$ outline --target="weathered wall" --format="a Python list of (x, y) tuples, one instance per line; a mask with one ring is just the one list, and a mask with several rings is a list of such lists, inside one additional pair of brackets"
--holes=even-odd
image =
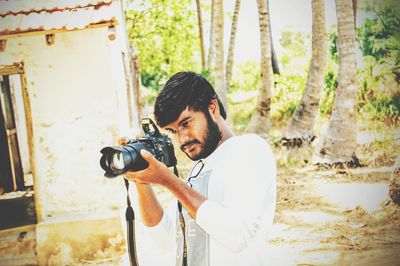
[(124, 37), (118, 32), (114, 41), (109, 40), (107, 27), (55, 34), (55, 44), (47, 46), (44, 35), (38, 35), (8, 39), (6, 49), (0, 56), (0, 66), (10, 65), (16, 62), (24, 62), (25, 73), (32, 118), (32, 140), (31, 155), (34, 159), (33, 173), (37, 207), (39, 211), (39, 221), (46, 221), (52, 217), (92, 212), (105, 212), (123, 207), (124, 201), (123, 183), (121, 178), (110, 180), (103, 177), (103, 173), (99, 165), (100, 150), (103, 146), (114, 144), (119, 136), (133, 134), (133, 129), (129, 127), (127, 92), (123, 67), (121, 50), (125, 48)]
[(120, 261), (124, 253), (126, 253), (125, 240), (119, 220), (112, 217), (91, 217), (85, 216), (81, 217), (77, 216), (75, 220), (58, 220), (50, 222), (45, 222), (38, 224), (36, 231), (37, 242), (37, 260), (40, 265), (74, 265), (86, 263), (88, 264), (101, 261), (111, 265), (122, 265), (119, 263), (111, 263), (111, 260), (116, 259)]
[(36, 225), (29, 225), (16, 228), (5, 230), (0, 230), (0, 265), (11, 265), (15, 266), (30, 265), (37, 265), (38, 263), (36, 256)]

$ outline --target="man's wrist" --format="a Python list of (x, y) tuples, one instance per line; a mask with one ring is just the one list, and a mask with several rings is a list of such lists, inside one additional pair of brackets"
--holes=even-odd
[(178, 177), (176, 177), (173, 173), (169, 172), (167, 172), (169, 173), (162, 178), (162, 182), (159, 184), (168, 189), (170, 189), (176, 181), (177, 179), (178, 181)]
[(144, 183), (134, 182), (135, 185), (138, 190), (146, 190), (150, 188), (151, 188), (151, 184), (147, 183)]

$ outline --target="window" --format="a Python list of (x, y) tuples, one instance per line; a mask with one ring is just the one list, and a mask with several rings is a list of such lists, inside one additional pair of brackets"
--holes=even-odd
[(0, 82), (1, 86), (0, 93), (0, 218), (0, 230), (13, 227), (29, 224), (36, 223), (36, 213), (34, 208), (33, 183), (30, 160), (29, 143), (24, 96), (23, 98), (24, 88), (23, 64), (17, 64), (0, 69)]

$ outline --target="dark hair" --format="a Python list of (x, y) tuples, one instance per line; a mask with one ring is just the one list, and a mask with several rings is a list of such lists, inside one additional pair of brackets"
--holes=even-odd
[(193, 72), (178, 72), (171, 77), (166, 83), (156, 99), (154, 110), (154, 116), (157, 123), (161, 128), (175, 121), (179, 116), (187, 107), (192, 110), (197, 111), (207, 112), (211, 99), (217, 99), (221, 116), (226, 120), (226, 112), (213, 87), (205, 78), (198, 74)]

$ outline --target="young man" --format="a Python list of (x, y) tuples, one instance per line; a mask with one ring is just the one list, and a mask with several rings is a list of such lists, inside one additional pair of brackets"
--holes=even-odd
[[(145, 170), (126, 173), (125, 178), (135, 181), (142, 220), (160, 244), (169, 248), (177, 238), (177, 265), (182, 265), (185, 241), (187, 245), (187, 261), (189, 266), (208, 265), (265, 265), (268, 254), (266, 250), (267, 231), (273, 223), (276, 201), (276, 170), (274, 158), (270, 146), (260, 137), (254, 134), (234, 136), (226, 123), (226, 114), (223, 106), (210, 83), (200, 75), (190, 72), (180, 72), (170, 78), (156, 99), (154, 115), (158, 125), (170, 133), (179, 144), (182, 151), (191, 159), (197, 162), (188, 177), (188, 182), (183, 181), (175, 176), (164, 164), (158, 161), (149, 153), (142, 149), (141, 154), (150, 165)], [(164, 211), (151, 187), (152, 184), (158, 184), (168, 189), (182, 205), (185, 227), (185, 236), (181, 230), (177, 213), (170, 218)]]

